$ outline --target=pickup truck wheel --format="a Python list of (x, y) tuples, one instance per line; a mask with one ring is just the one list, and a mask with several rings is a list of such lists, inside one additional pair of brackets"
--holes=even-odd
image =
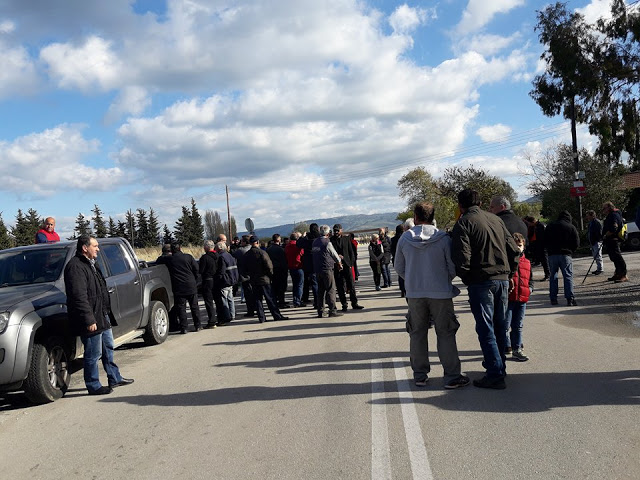
[(159, 301), (155, 301), (151, 303), (150, 318), (146, 328), (146, 332), (143, 336), (144, 341), (149, 345), (156, 345), (164, 342), (168, 336), (169, 330), (169, 315), (163, 303)]
[(60, 398), (67, 392), (70, 382), (69, 362), (68, 355), (61, 337), (54, 337), (49, 339), (44, 343), (34, 343), (31, 362), (27, 378), (24, 383), (25, 394), (32, 403), (39, 404), (50, 403)]
[(640, 235), (636, 234), (634, 235), (629, 235), (626, 242), (629, 247), (633, 249), (639, 249), (640, 247)]

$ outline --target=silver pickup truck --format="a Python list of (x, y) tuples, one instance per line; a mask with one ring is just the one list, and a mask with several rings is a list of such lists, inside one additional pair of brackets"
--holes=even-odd
[[(52, 402), (64, 395), (70, 383), (69, 362), (83, 353), (80, 338), (74, 335), (68, 321), (64, 280), (64, 266), (75, 255), (76, 241), (20, 247), (0, 251), (0, 391), (24, 390), (28, 399), (34, 403)], [(101, 238), (97, 262), (105, 276), (111, 299), (111, 305), (118, 324), (112, 328), (117, 346), (140, 336), (149, 344), (160, 344), (167, 338), (169, 330), (169, 311), (173, 305), (173, 296), (168, 269), (163, 265), (150, 267), (138, 261), (128, 242), (120, 238)]]

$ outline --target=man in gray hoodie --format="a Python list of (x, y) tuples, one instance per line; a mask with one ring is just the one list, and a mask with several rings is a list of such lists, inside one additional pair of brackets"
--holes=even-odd
[(410, 337), (410, 360), (416, 386), (425, 386), (430, 368), (428, 348), (428, 330), (431, 319), (435, 326), (438, 355), (444, 370), (444, 388), (455, 389), (469, 384), (469, 378), (461, 374), (461, 366), (456, 343), (456, 333), (459, 327), (454, 310), (452, 298), (461, 292), (451, 283), (456, 274), (451, 255), (451, 239), (446, 233), (437, 229), (433, 224), (435, 211), (433, 205), (426, 203), (417, 203), (414, 208), (414, 218), (415, 226), (404, 233), (398, 242), (394, 266), (399, 276), (404, 279), (409, 312), (407, 327)]

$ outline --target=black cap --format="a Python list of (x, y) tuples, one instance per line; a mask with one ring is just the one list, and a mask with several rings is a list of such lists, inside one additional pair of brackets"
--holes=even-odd
[(255, 235), (251, 235), (249, 239), (249, 243), (251, 244), (260, 242), (259, 241), (259, 238), (256, 236)]

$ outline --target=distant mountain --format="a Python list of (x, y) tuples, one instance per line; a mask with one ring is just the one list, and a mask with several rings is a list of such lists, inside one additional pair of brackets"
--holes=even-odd
[[(396, 219), (398, 212), (390, 212), (367, 215), (350, 215), (327, 218), (306, 220), (299, 222), (308, 224), (315, 223), (319, 225), (327, 224), (331, 227), (337, 223), (341, 224), (345, 232), (364, 230), (371, 230), (383, 227), (388, 227), (390, 231), (394, 231), (396, 226), (401, 222)], [(278, 233), (283, 236), (288, 236), (292, 231), (294, 226), (292, 223), (270, 227), (260, 228), (255, 229), (255, 234), (260, 238), (271, 237), (273, 234)], [(249, 233), (248, 232), (238, 232), (239, 236)]]

